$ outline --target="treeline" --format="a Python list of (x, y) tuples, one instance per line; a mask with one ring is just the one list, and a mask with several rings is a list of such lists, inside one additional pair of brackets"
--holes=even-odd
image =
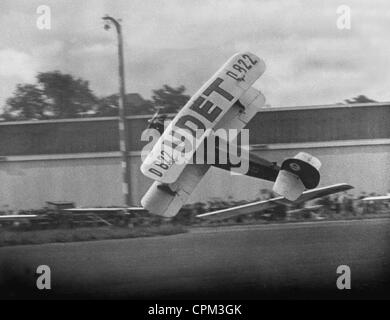
[[(107, 96), (99, 97), (90, 89), (89, 82), (81, 78), (76, 78), (69, 74), (65, 74), (59, 71), (39, 72), (36, 77), (36, 83), (32, 84), (18, 84), (12, 96), (7, 99), (0, 115), (0, 120), (6, 121), (23, 120), (38, 120), (91, 117), (117, 116), (119, 98), (118, 94), (112, 94)], [(152, 91), (151, 99), (144, 99), (139, 93), (131, 93), (126, 95), (126, 101), (125, 105), (126, 115), (135, 115), (152, 114), (159, 110), (162, 113), (177, 113), (186, 103), (191, 97), (185, 93), (186, 89), (184, 86), (172, 87), (166, 84), (161, 87)], [(344, 103), (350, 104), (359, 103), (370, 103), (375, 101), (363, 95), (360, 95), (354, 98), (344, 100)]]
[[(35, 84), (18, 84), (12, 96), (7, 99), (0, 116), (4, 121), (23, 120), (38, 120), (91, 117), (117, 116), (119, 98), (118, 94), (99, 97), (90, 89), (89, 82), (81, 78), (76, 78), (69, 74), (65, 74), (58, 71), (37, 73)], [(126, 95), (125, 111), (127, 115), (133, 115), (152, 114), (159, 110), (165, 113), (176, 113), (191, 97), (185, 93), (186, 89), (184, 86), (174, 87), (167, 85), (163, 85), (163, 87), (152, 91), (152, 95), (151, 99), (144, 99), (140, 94), (132, 93)]]

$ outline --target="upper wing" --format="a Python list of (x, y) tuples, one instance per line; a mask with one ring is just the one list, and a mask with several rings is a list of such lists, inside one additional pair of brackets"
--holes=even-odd
[[(186, 202), (198, 184), (211, 167), (206, 158), (203, 164), (188, 163), (174, 183), (166, 184), (156, 181), (152, 185), (142, 198), (141, 205), (151, 213), (166, 217), (171, 217), (175, 216)], [(233, 105), (216, 125), (213, 129), (227, 129), (236, 128), (235, 133), (241, 131), (245, 126), (255, 115), (264, 104), (265, 100), (264, 96), (256, 89), (250, 87), (240, 98), (240, 102)], [(250, 157), (250, 163), (249, 170), (253, 175), (257, 174), (266, 177), (270, 176), (268, 168), (269, 163), (264, 160), (255, 163)], [(197, 152), (203, 150), (207, 158), (207, 150), (204, 150), (204, 144)], [(230, 165), (222, 166), (221, 167), (228, 170), (230, 169)], [(234, 134), (229, 136), (228, 140), (234, 139)], [(242, 112), (242, 106), (245, 106), (245, 113)], [(246, 154), (242, 149), (241, 156)]]
[[(209, 129), (213, 129), (221, 120), (237, 101), (253, 84), (265, 71), (265, 64), (260, 58), (251, 53), (241, 53), (233, 56), (201, 88), (187, 103), (176, 116), (169, 125), (146, 158), (141, 166), (141, 170), (144, 175), (154, 180), (164, 183), (174, 183), (179, 177), (193, 155), (205, 138), (209, 133)], [(187, 146), (185, 153), (185, 158), (183, 158), (181, 150)], [(197, 130), (203, 130), (203, 134), (199, 136)]]
[(198, 218), (210, 218), (223, 219), (230, 218), (235, 216), (263, 211), (267, 209), (271, 208), (279, 204), (284, 204), (286, 205), (294, 203), (295, 204), (304, 202), (331, 194), (348, 190), (353, 188), (352, 186), (344, 183), (334, 185), (310, 190), (304, 192), (296, 201), (292, 202), (288, 200), (283, 197), (278, 197), (267, 200), (259, 201), (226, 209), (216, 211), (197, 215)]

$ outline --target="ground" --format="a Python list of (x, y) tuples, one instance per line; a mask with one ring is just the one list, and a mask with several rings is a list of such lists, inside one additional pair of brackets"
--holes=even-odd
[[(390, 297), (389, 273), (390, 267), (390, 219), (373, 219), (367, 220), (302, 223), (277, 225), (245, 226), (193, 229), (188, 233), (161, 237), (55, 244), (16, 246), (0, 248), (0, 297), (69, 298), (135, 298), (139, 299), (156, 298), (202, 299), (213, 298), (225, 299), (292, 298), (361, 298)], [(52, 278), (52, 290), (41, 292), (35, 288), (36, 266), (45, 264), (51, 268)], [(339, 265), (348, 265), (351, 270), (351, 290), (338, 290), (336, 286), (337, 275), (336, 270)]]

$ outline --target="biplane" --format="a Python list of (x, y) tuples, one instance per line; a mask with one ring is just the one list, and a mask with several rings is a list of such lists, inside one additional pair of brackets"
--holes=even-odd
[[(250, 121), (265, 105), (265, 98), (261, 92), (252, 86), (265, 71), (265, 62), (250, 51), (233, 55), (192, 97), (165, 128), (166, 115), (156, 116), (151, 120), (148, 128), (158, 130), (159, 137), (147, 154), (140, 168), (143, 174), (154, 181), (141, 200), (142, 208), (73, 208), (67, 210), (73, 212), (86, 212), (110, 210), (119, 211), (145, 210), (153, 214), (166, 218), (173, 218), (187, 202), (190, 196), (211, 167), (216, 167), (238, 174), (234, 170), (237, 166), (236, 162), (231, 160), (230, 146), (235, 145), (241, 154), (240, 161), (247, 162), (247, 170), (241, 174), (273, 182), (273, 190), (280, 197), (198, 215), (199, 218), (222, 218), (266, 210), (280, 204), (287, 205), (304, 202), (338, 192), (349, 190), (353, 187), (345, 183), (319, 188), (320, 172), (321, 162), (309, 153), (300, 152), (292, 158), (285, 159), (280, 165), (250, 152), (244, 153), (250, 147), (237, 145), (241, 133)], [(207, 141), (221, 130), (229, 131), (225, 141), (218, 136), (211, 148)], [(207, 153), (216, 153), (213, 161), (193, 161), (200, 158), (208, 160)], [(204, 156), (198, 157), (201, 152)]]
[[(141, 203), (144, 208), (150, 212), (165, 217), (174, 217), (186, 202), (199, 183), (212, 166), (218, 167), (230, 171), (235, 167), (232, 162), (227, 161), (221, 162), (217, 160), (211, 163), (207, 162), (197, 163), (191, 160), (197, 159), (196, 154), (205, 150), (219, 154), (229, 152), (226, 148), (222, 151), (217, 143), (215, 148), (205, 148), (209, 137), (213, 136), (214, 132), (222, 129), (229, 130), (234, 129), (235, 134), (229, 135), (228, 140), (224, 145), (237, 143), (240, 133), (254, 116), (265, 106), (265, 98), (262, 93), (252, 86), (265, 70), (265, 63), (257, 56), (249, 52), (234, 54), (192, 97), (165, 129), (160, 122), (156, 127), (162, 134), (142, 163), (141, 170), (145, 176), (154, 180), (152, 185), (142, 198)], [(334, 193), (351, 189), (350, 185), (340, 184), (317, 189), (320, 179), (319, 171), (321, 163), (318, 159), (307, 153), (301, 152), (291, 158), (286, 159), (279, 165), (251, 153), (240, 161), (248, 161), (248, 169), (244, 174), (249, 176), (274, 182), (273, 191), (281, 197), (200, 215), (201, 218), (246, 213), (250, 210), (261, 210), (279, 202), (290, 203), (296, 201), (300, 202)], [(190, 144), (191, 148), (184, 148)]]

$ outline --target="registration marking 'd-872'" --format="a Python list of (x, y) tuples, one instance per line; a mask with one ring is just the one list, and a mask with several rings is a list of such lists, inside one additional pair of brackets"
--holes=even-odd
[[(197, 149), (209, 131), (208, 129), (212, 129), (246, 90), (248, 90), (258, 78), (262, 75), (265, 70), (265, 64), (260, 58), (249, 52), (237, 54), (230, 58), (201, 88), (187, 103), (171, 122), (144, 161), (141, 167), (143, 174), (152, 179), (165, 183), (172, 183), (176, 181), (186, 165), (184, 161), (179, 161), (174, 157), (175, 149), (179, 144), (188, 140), (189, 136), (196, 137), (195, 142), (190, 151), (186, 150), (186, 157), (190, 158)], [(202, 136), (196, 136), (196, 130), (202, 130), (206, 133)]]

